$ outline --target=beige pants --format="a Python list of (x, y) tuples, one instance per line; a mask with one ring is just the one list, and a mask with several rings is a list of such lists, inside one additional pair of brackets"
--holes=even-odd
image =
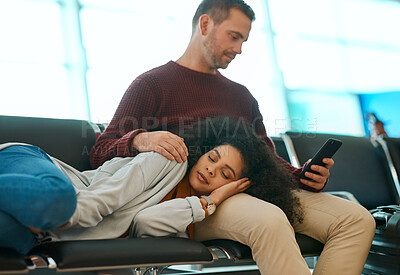
[(303, 190), (298, 193), (304, 212), (304, 220), (302, 224), (296, 224), (292, 227), (285, 215), (279, 208), (271, 204), (242, 193), (229, 198), (220, 205), (215, 213), (202, 222), (195, 225), (195, 239), (202, 241), (209, 239), (222, 238), (235, 240), (251, 247), (253, 256), (259, 268), (261, 274), (294, 275), (310, 274), (308, 267), (301, 254), (294, 235), (294, 231), (307, 235), (325, 244), (323, 251), (314, 270), (314, 274), (357, 275), (361, 274), (375, 231), (375, 224), (374, 220), (367, 210), (358, 204), (324, 193), (314, 193)]

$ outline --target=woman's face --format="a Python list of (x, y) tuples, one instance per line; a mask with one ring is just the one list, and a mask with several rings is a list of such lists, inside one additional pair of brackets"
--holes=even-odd
[(189, 174), (189, 180), (192, 191), (195, 195), (208, 195), (216, 189), (226, 184), (239, 179), (245, 166), (244, 162), (240, 153), (236, 148), (230, 145), (222, 145), (213, 149), (200, 157), (196, 164), (194, 165)]

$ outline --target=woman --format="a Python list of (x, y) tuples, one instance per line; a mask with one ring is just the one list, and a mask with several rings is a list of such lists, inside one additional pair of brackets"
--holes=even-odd
[(301, 210), (292, 190), (297, 188), (293, 180), (283, 185), (290, 176), (275, 160), (273, 153), (264, 142), (255, 135), (250, 127), (242, 122), (223, 117), (201, 121), (185, 134), (185, 142), (189, 150), (188, 162), (179, 163), (169, 160), (157, 153), (142, 153), (133, 158), (114, 158), (95, 170), (80, 172), (64, 163), (47, 155), (37, 147), (26, 145), (7, 144), (0, 146), (0, 196), (5, 198), (0, 198), (0, 246), (12, 247), (23, 253), (27, 253), (37, 241), (33, 232), (49, 231), (52, 240), (104, 239), (125, 236), (137, 237), (175, 235), (180, 236), (192, 235), (193, 224), (202, 220), (212, 213), (224, 199), (244, 190), (251, 194), (274, 203), (283, 209), (290, 221), (301, 220)]

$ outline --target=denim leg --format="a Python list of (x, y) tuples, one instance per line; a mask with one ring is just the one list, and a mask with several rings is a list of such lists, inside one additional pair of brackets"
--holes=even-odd
[(54, 164), (42, 150), (34, 146), (11, 146), (0, 151), (0, 210), (14, 218), (21, 224), (27, 227), (32, 226), (37, 229), (48, 230), (53, 229), (67, 221), (75, 211), (76, 205), (76, 194), (71, 182)]
[(5, 247), (12, 248), (16, 250), (21, 254), (25, 254), (34, 246), (35, 242), (35, 238), (33, 233), (25, 226), (24, 226), (15, 219), (2, 211), (0, 211), (0, 247)]

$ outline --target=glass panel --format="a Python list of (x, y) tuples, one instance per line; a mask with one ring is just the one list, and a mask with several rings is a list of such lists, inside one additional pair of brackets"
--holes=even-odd
[(365, 132), (363, 126), (363, 121), (359, 101), (357, 95), (345, 94), (327, 94), (297, 91), (289, 93), (290, 103), (290, 109), (292, 130), (301, 131), (335, 133), (364, 136)]
[(335, 44), (315, 41), (311, 41), (296, 39), (290, 39), (278, 36), (276, 39), (277, 56), (279, 65), (284, 74), (284, 79), (286, 86), (290, 89), (314, 89), (322, 91), (343, 91), (344, 87), (343, 51), (343, 47)]
[(400, 91), (400, 51), (394, 52), (389, 50), (358, 47), (349, 47), (348, 50), (349, 64), (353, 90), (361, 93), (371, 91), (381, 92), (386, 91)]
[(30, 62), (63, 63), (63, 52), (62, 35), (60, 11), (58, 5), (54, 3), (14, 0), (2, 0), (0, 3), (0, 60), (14, 60), (26, 62)]
[(315, 35), (326, 37), (337, 37), (336, 11), (336, 0), (305, 0), (301, 1), (295, 0), (269, 0), (272, 24), (274, 30), (277, 34), (296, 35), (300, 34)]
[(97, 69), (90, 69), (87, 74), (88, 91), (89, 93), (91, 116), (92, 121), (102, 123), (109, 123), (113, 116), (124, 93), (136, 76), (136, 75), (131, 74), (129, 70), (122, 70), (112, 71)]
[(383, 45), (400, 46), (400, 33), (399, 29), (400, 25), (400, 2), (396, 1), (391, 1), (352, 0), (341, 0), (341, 16), (345, 39), (351, 41), (360, 41)]
[[(158, 14), (163, 17), (167, 17), (171, 16), (173, 17), (181, 15), (186, 12), (180, 13), (178, 11), (196, 9), (201, 0), (155, 0), (138, 1), (126, 0), (78, 0), (84, 8), (100, 8), (110, 10), (128, 11), (132, 11), (140, 13), (146, 13), (152, 18), (154, 14)], [(189, 14), (192, 15), (195, 13), (194, 12)]]
[(0, 63), (0, 74), (3, 78), (0, 82), (0, 90), (2, 94), (2, 99), (0, 102), (0, 114), (5, 115), (30, 116), (65, 118), (74, 118), (73, 105), (74, 100), (70, 98), (70, 95), (67, 89), (68, 85), (65, 71), (62, 67), (50, 66), (29, 65), (9, 63)]
[[(166, 18), (156, 19), (157, 24), (146, 24), (146, 28), (143, 28), (143, 22), (152, 22), (151, 18), (141, 14), (126, 13), (94, 9), (84, 9), (81, 14), (84, 42), (87, 52), (88, 63), (90, 67), (98, 67), (105, 68), (111, 65), (110, 70), (121, 70), (132, 66), (137, 67), (138, 71), (142, 72), (171, 60), (173, 58), (177, 58), (182, 54), (187, 43), (190, 38), (190, 22), (187, 23), (187, 28), (178, 27), (179, 23)], [(171, 37), (175, 37), (172, 44)]]
[[(81, 15), (84, 44), (87, 51), (87, 57), (90, 70), (87, 75), (89, 98), (93, 121), (110, 121), (123, 94), (133, 80), (142, 73), (169, 61), (178, 59), (183, 53), (190, 39), (191, 33), (191, 19), (197, 7), (197, 1), (179, 1), (182, 5), (174, 5), (165, 1), (143, 1), (136, 5), (130, 5), (129, 11), (110, 10), (88, 7), (83, 9)], [(162, 6), (164, 10), (158, 12), (153, 6)], [(120, 1), (120, 5), (128, 5), (128, 2)], [(165, 9), (169, 10), (175, 9), (169, 13), (165, 13)], [(85, 0), (86, 4), (97, 4)], [(103, 4), (111, 4), (103, 0)]]
[[(400, 100), (400, 92), (387, 92), (389, 93), (366, 94), (360, 95), (360, 100), (363, 113), (365, 118), (367, 112), (371, 112), (375, 113), (379, 120), (380, 120), (384, 123), (384, 127), (389, 137), (400, 137), (400, 110), (399, 106)], [(367, 122), (368, 121), (364, 121), (364, 127), (369, 134)]]

